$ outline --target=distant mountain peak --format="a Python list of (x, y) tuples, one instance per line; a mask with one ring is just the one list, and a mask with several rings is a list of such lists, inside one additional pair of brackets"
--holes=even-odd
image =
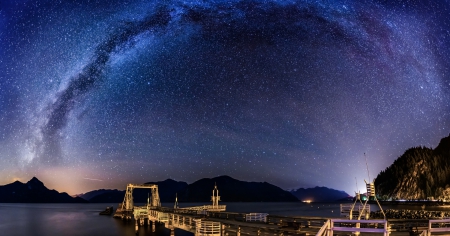
[(216, 181), (218, 180), (227, 181), (241, 181), (236, 179), (235, 179), (227, 175), (222, 175), (220, 176), (219, 176), (211, 178), (205, 178), (208, 179)]
[(31, 178), (29, 182), (41, 182), (42, 183), (37, 177), (33, 177), (32, 180)]
[(145, 184), (169, 184), (186, 183), (182, 181), (177, 181), (170, 178), (167, 179), (162, 181), (150, 182), (146, 182)]
[(179, 181), (169, 178), (163, 181), (160, 182), (162, 182), (177, 183), (183, 182), (184, 181)]
[(87, 202), (84, 200), (70, 197), (67, 193), (60, 193), (55, 190), (51, 190), (47, 189), (41, 181), (35, 177), (34, 177), (27, 182), (28, 183), (23, 183), (16, 181), (11, 184), (0, 186), (0, 202), (17, 203), (72, 203), (76, 202), (78, 203)]
[(211, 178), (203, 178), (189, 185), (182, 191), (178, 193), (178, 200), (181, 202), (195, 202), (210, 201), (211, 191), (214, 187), (216, 185), (223, 201), (232, 202), (268, 202), (291, 201), (298, 201), (298, 199), (290, 193), (276, 186), (266, 182), (250, 182), (238, 180), (226, 175), (223, 175)]
[(313, 188), (300, 188), (296, 190), (293, 190), (290, 192), (300, 200), (302, 201), (307, 200), (309, 200), (317, 202), (330, 202), (340, 200), (349, 196), (345, 191), (337, 190), (330, 188), (317, 186)]
[(218, 176), (211, 179), (220, 178), (224, 178), (235, 179), (227, 175), (220, 175), (222, 176)]
[(45, 184), (41, 182), (38, 178), (34, 177), (27, 182), (27, 185), (29, 189), (41, 189), (45, 188), (45, 189), (47, 188), (43, 185)]
[(29, 187), (40, 188), (45, 187), (43, 183), (38, 179), (35, 177), (34, 177), (29, 181), (28, 180), (27, 184)]

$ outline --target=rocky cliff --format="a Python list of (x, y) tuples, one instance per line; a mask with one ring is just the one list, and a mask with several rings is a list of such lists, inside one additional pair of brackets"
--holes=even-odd
[(434, 149), (423, 147), (416, 147), (408, 149), (404, 154), (394, 161), (394, 163), (378, 174), (375, 181), (376, 191), (380, 198), (405, 199), (443, 199), (450, 200), (450, 135), (440, 141), (439, 145)]

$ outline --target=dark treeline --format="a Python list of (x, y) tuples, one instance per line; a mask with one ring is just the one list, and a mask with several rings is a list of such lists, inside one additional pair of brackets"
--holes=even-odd
[(403, 199), (410, 200), (425, 199), (450, 200), (450, 136), (442, 139), (439, 144), (434, 150), (426, 147), (416, 147), (408, 149), (404, 154), (394, 161), (394, 163), (383, 171), (380, 172), (376, 178), (375, 183), (377, 193), (381, 199)]

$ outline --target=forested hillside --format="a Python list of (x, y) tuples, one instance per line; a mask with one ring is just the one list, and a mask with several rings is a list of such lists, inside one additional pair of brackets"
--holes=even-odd
[(375, 181), (376, 190), (380, 198), (405, 199), (443, 199), (450, 200), (450, 136), (441, 140), (438, 146), (434, 149), (423, 147), (415, 147), (409, 149), (390, 166), (378, 174)]

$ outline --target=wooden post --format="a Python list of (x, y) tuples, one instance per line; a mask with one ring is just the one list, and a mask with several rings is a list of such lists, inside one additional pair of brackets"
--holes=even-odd
[(386, 220), (384, 225), (385, 233), (384, 231), (384, 236), (388, 236), (389, 234), (390, 229), (389, 231), (388, 221)]
[(136, 218), (135, 223), (135, 233), (138, 234), (138, 221)]
[(241, 229), (239, 225), (237, 231), (237, 236), (241, 236), (241, 232), (240, 234)]
[(331, 233), (331, 228), (333, 225), (332, 226), (332, 221), (331, 220), (327, 220), (326, 224), (329, 226), (327, 226), (329, 230), (327, 230), (327, 236), (333, 236), (332, 232), (331, 234), (330, 231)]
[[(360, 229), (358, 228), (360, 228), (360, 223), (356, 223), (356, 228)], [(360, 233), (361, 232), (357, 231), (356, 230), (355, 235), (359, 236), (357, 235), (360, 235)]]
[(330, 228), (329, 233), (329, 235), (333, 236), (331, 235), (333, 235), (333, 231), (334, 223), (332, 219), (328, 221), (330, 221), (329, 230)]

